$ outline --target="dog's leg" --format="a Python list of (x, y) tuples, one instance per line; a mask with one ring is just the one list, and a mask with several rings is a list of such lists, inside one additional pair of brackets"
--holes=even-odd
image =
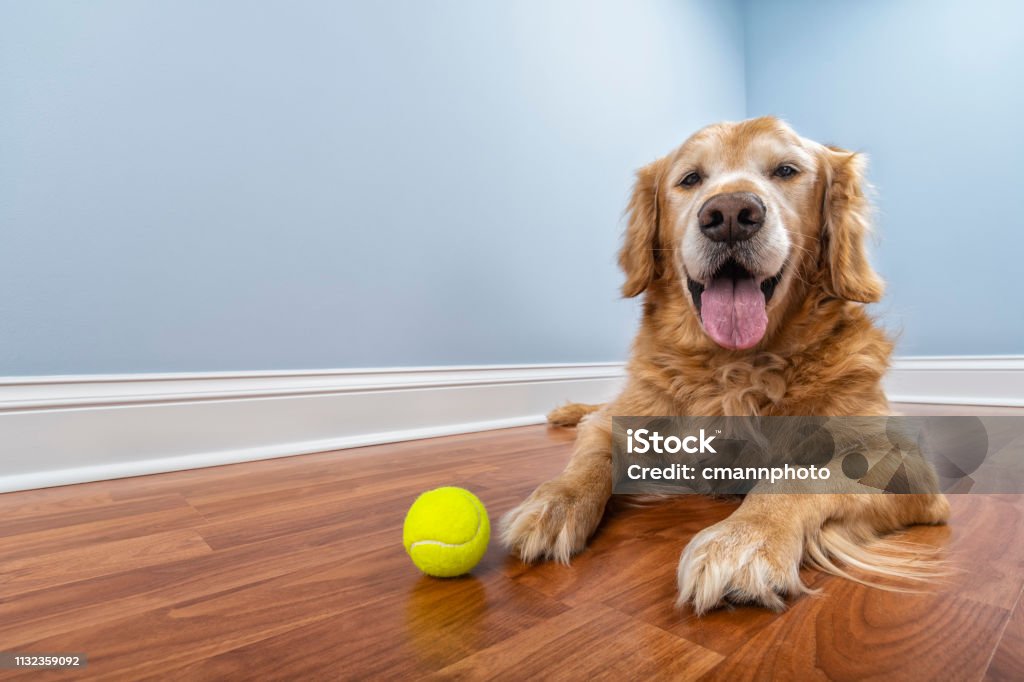
[(599, 410), (604, 406), (601, 404), (595, 404), (573, 403), (570, 402), (553, 409), (547, 415), (547, 419), (550, 424), (557, 426), (564, 426), (569, 427), (577, 425), (590, 414)]
[(603, 413), (598, 413), (580, 425), (573, 456), (563, 473), (538, 487), (525, 501), (506, 515), (502, 521), (502, 539), (503, 543), (527, 562), (545, 558), (567, 563), (572, 556), (582, 551), (600, 521), (612, 490), (611, 451), (611, 418)]
[[(809, 591), (799, 578), (799, 569), (805, 558), (815, 559), (828, 554), (830, 546), (858, 546), (881, 534), (915, 524), (938, 524), (948, 520), (949, 504), (941, 494), (876, 494), (752, 493), (730, 517), (698, 533), (682, 552), (677, 574), (679, 591), (678, 604), (690, 603), (696, 613), (701, 614), (727, 601), (756, 603), (778, 611), (785, 607), (783, 597)], [(891, 560), (888, 565), (876, 567), (878, 573), (912, 578), (913, 570), (900, 571), (899, 563)], [(871, 565), (860, 566), (872, 570)]]

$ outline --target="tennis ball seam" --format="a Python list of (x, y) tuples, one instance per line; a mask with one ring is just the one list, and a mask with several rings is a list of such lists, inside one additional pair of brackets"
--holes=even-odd
[(409, 546), (408, 552), (420, 545), (427, 545), (438, 546), (448, 548), (461, 548), (474, 542), (480, 535), (483, 524), (480, 511), (472, 497), (461, 490), (457, 491), (467, 500), (476, 515), (477, 523), (473, 536), (463, 543), (457, 544), (446, 543), (442, 541), (426, 539), (412, 542)]

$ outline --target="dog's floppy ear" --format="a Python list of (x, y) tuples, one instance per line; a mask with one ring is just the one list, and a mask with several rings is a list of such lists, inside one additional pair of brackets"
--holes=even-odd
[(628, 222), (624, 242), (619, 254), (619, 264), (626, 276), (626, 280), (622, 287), (624, 297), (635, 297), (644, 291), (662, 272), (662, 256), (658, 231), (659, 212), (658, 203), (658, 188), (661, 176), (662, 160), (658, 160), (637, 171), (633, 193), (627, 208)]
[(866, 161), (863, 155), (829, 146), (826, 151), (822, 238), (822, 266), (825, 270), (824, 286), (828, 294), (848, 301), (868, 303), (879, 301), (884, 291), (884, 283), (868, 262), (865, 241), (870, 230), (870, 207), (864, 191), (864, 176)]

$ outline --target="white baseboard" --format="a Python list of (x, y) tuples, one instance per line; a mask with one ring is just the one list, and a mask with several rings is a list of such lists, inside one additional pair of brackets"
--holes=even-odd
[(444, 435), (541, 423), (547, 410), (565, 401), (603, 402), (613, 396), (622, 381), (621, 363), (558, 365), (418, 368), (323, 371), (0, 378), (0, 492), (28, 489), (218, 465)]
[(885, 382), (887, 394), (891, 402), (960, 405), (1024, 407), (1024, 356), (916, 356), (896, 358)]
[[(0, 378), (0, 492), (180, 470), (405, 440), (539, 423), (550, 408), (565, 401), (600, 402), (612, 397), (622, 383), (622, 363), (573, 364), (276, 372)], [(993, 406), (1024, 406), (1024, 356), (1015, 357), (918, 357), (897, 359), (885, 385), (892, 401)]]

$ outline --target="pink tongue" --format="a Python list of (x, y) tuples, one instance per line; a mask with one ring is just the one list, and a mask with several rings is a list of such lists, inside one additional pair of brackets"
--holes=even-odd
[(730, 277), (715, 278), (701, 294), (701, 317), (705, 329), (715, 342), (726, 348), (736, 350), (751, 348), (763, 338), (767, 325), (766, 304), (764, 295), (753, 278), (743, 278), (734, 282)]

